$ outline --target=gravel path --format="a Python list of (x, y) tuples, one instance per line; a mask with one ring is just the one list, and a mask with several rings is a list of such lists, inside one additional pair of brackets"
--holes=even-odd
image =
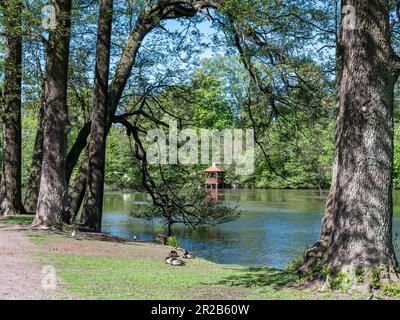
[(0, 224), (0, 300), (34, 300), (53, 299), (55, 296), (55, 292), (46, 291), (42, 289), (42, 266), (34, 261), (29, 257), (29, 253), (34, 252), (34, 245), (29, 242), (21, 231), (21, 227), (9, 226)]

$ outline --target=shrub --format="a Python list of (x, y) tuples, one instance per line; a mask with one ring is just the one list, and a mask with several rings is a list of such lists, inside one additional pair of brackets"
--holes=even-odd
[(169, 246), (173, 246), (172, 247), (176, 248), (180, 246), (179, 243), (179, 241), (175, 236), (171, 236), (173, 237), (169, 237), (167, 240), (167, 243), (165, 243)]

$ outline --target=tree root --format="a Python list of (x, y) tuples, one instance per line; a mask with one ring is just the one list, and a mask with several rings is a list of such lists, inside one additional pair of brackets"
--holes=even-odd
[(303, 259), (298, 270), (299, 274), (307, 274), (312, 273), (322, 265), (322, 259), (328, 247), (328, 243), (324, 241), (319, 241), (312, 246), (314, 247), (312, 247), (305, 252)]
[(339, 271), (334, 271), (327, 265), (322, 264), (321, 248), (321, 244), (315, 246), (306, 252), (303, 263), (299, 269), (302, 281), (300, 288), (317, 288), (320, 290), (337, 290), (348, 293), (356, 292), (369, 295), (371, 298), (386, 299), (392, 297), (400, 297), (400, 270), (396, 268), (381, 265), (371, 269), (365, 269), (345, 268)]

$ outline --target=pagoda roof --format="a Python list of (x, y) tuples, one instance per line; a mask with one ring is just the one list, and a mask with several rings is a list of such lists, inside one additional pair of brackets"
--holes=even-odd
[(209, 173), (226, 172), (221, 168), (219, 167), (215, 164), (214, 164), (208, 168), (204, 170), (205, 173)]

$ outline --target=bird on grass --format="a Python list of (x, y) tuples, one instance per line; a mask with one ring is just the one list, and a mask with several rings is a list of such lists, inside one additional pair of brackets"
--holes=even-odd
[(171, 257), (167, 257), (166, 259), (165, 257), (165, 263), (170, 265), (173, 266), (181, 266), (185, 265), (185, 262), (183, 260)]
[(179, 256), (177, 252), (178, 251), (173, 250), (169, 253), (168, 257), (165, 258), (165, 263), (170, 265), (173, 266), (181, 266), (185, 265), (185, 262), (183, 260), (179, 259), (178, 260)]
[(166, 265), (167, 264), (171, 264), (174, 259), (175, 261), (175, 258), (171, 257), (166, 257), (165, 260)]
[(177, 252), (178, 251), (173, 250), (169, 253), (169, 257), (175, 258), (179, 258), (179, 256)]
[(71, 237), (75, 239), (78, 239), (79, 237), (79, 232), (77, 230), (73, 230), (71, 234)]
[(186, 263), (182, 260), (178, 259), (174, 259), (173, 261), (172, 259), (171, 265), (174, 266), (184, 266), (185, 264)]
[(191, 253), (189, 251), (185, 250), (184, 253), (183, 258), (186, 259), (195, 259), (195, 256)]

